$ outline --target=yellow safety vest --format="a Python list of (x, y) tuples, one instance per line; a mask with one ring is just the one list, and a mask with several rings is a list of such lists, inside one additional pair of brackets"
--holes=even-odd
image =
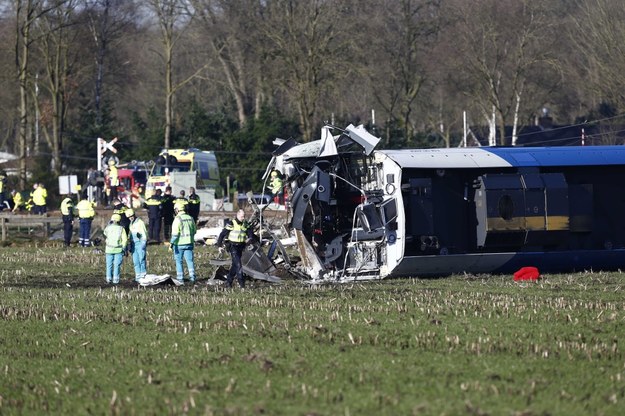
[(229, 230), (228, 239), (231, 243), (244, 243), (247, 238), (247, 232), (249, 225), (247, 221), (243, 221), (243, 223), (239, 223), (236, 219), (230, 223), (226, 224), (225, 229)]

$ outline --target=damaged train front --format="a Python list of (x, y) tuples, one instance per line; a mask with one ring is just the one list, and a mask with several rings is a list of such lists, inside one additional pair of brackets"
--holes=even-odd
[(290, 197), (287, 208), (290, 217), (289, 230), (295, 240), (300, 260), (289, 269), (293, 274), (314, 283), (329, 282), (341, 282), (380, 279), (389, 276), (403, 256), (403, 213), (400, 188), (401, 171), (396, 163), (373, 150), (380, 140), (360, 126), (350, 125), (343, 130), (330, 125), (322, 128), (321, 140), (300, 144), (292, 139), (275, 141), (279, 145), (266, 172), (276, 169), (281, 172), (287, 185)]

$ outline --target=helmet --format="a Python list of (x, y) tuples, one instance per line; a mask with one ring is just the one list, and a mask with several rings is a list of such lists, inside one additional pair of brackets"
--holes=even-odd
[(177, 212), (185, 212), (186, 209), (186, 205), (182, 203), (176, 203), (174, 206), (174, 210)]
[(129, 208), (125, 210), (125, 215), (128, 217), (134, 216), (135, 214), (134, 210), (130, 208)]
[(116, 163), (116, 161), (112, 158), (108, 160), (108, 165), (115, 165)]
[(121, 220), (121, 215), (119, 214), (113, 214), (111, 217), (111, 221), (114, 222), (120, 222)]
[(276, 177), (278, 176), (278, 172), (275, 170), (271, 172), (271, 177)]

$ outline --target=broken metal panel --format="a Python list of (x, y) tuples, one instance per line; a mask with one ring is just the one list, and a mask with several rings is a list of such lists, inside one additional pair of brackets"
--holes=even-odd
[(370, 155), (378, 143), (380, 139), (374, 136), (367, 132), (364, 126), (360, 125), (356, 127), (350, 124), (346, 129), (351, 139), (363, 147), (366, 155)]

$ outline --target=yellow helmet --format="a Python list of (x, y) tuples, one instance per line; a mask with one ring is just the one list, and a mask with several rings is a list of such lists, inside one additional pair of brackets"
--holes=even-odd
[(113, 159), (109, 159), (108, 161), (108, 165), (115, 165), (116, 163), (117, 162)]
[(185, 212), (186, 210), (186, 204), (182, 203), (175, 203), (174, 206), (174, 210), (177, 212)]
[(134, 216), (135, 214), (134, 210), (130, 208), (129, 208), (125, 210), (125, 215), (128, 217)]
[(121, 220), (121, 215), (116, 213), (114, 214), (112, 214), (111, 219), (112, 222), (120, 222)]
[(276, 177), (278, 176), (278, 172), (274, 170), (274, 171), (271, 172), (271, 177)]

